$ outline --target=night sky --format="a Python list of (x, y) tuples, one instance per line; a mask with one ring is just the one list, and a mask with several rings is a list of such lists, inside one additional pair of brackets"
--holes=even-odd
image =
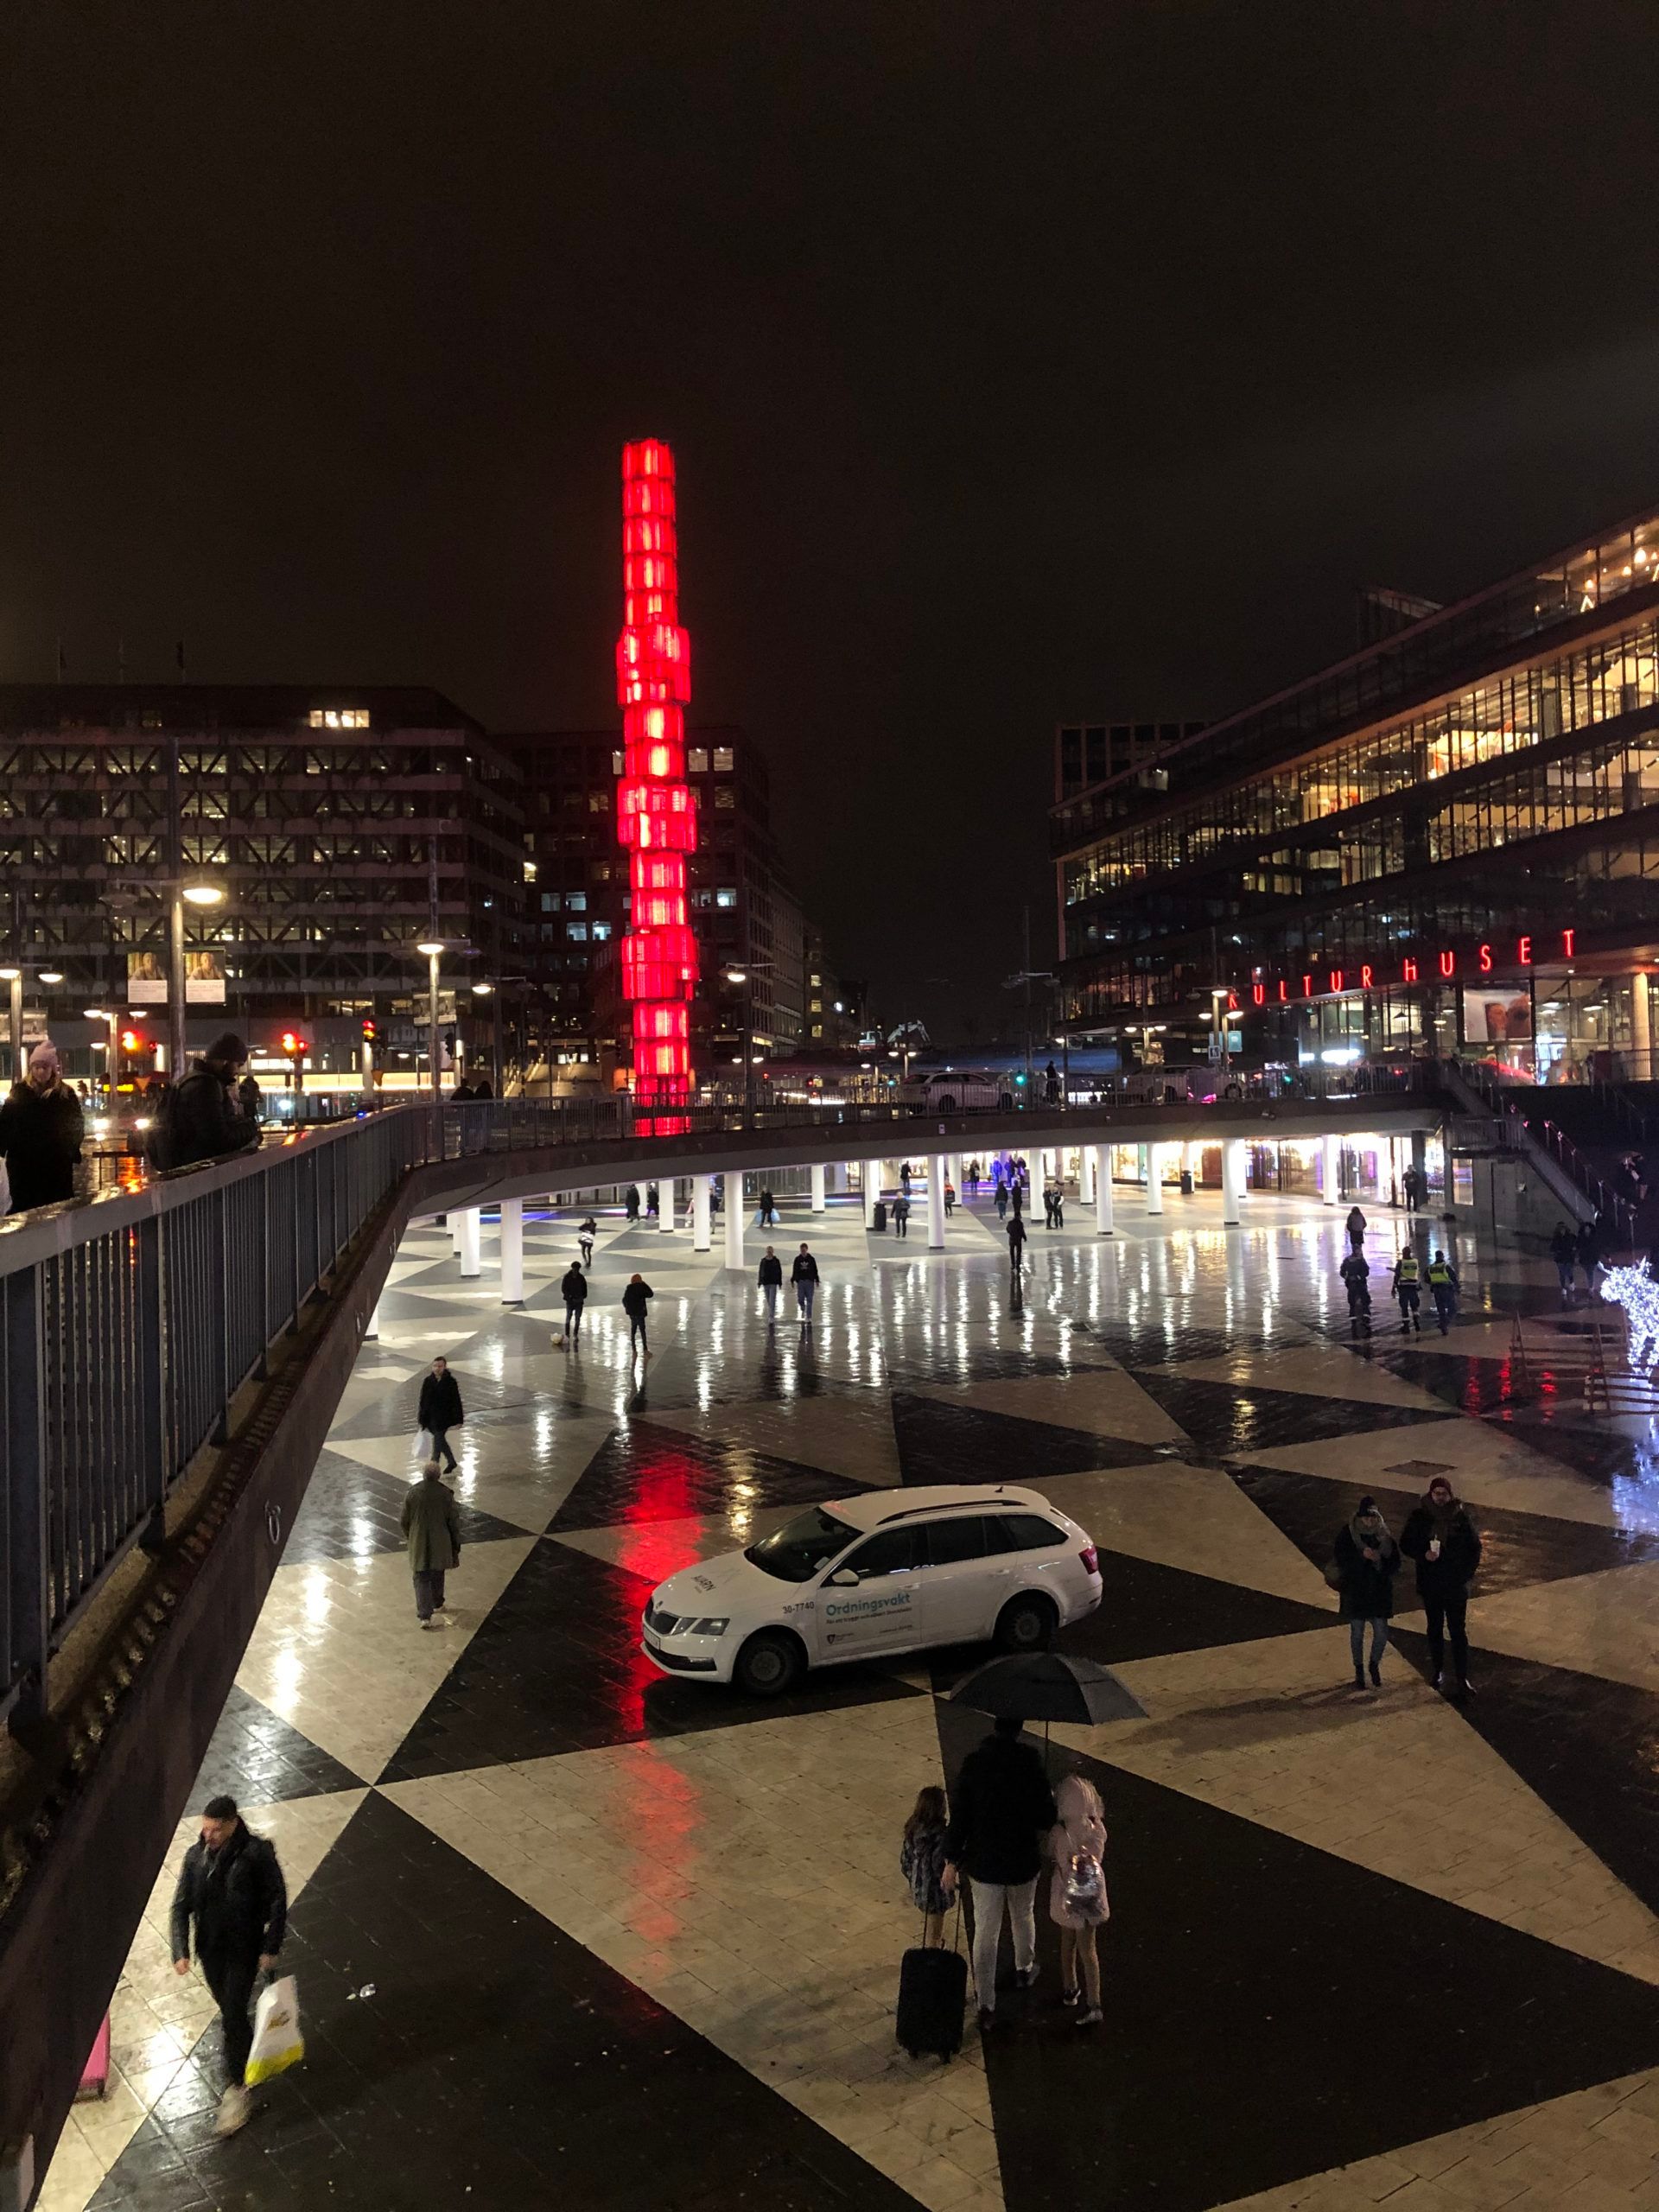
[(0, 677), (49, 679), (60, 635), (71, 677), (90, 678), (168, 677), (176, 636), (201, 680), (430, 682), (498, 728), (609, 721), (620, 594), (617, 451), (625, 436), (669, 437), (681, 470), (683, 613), (693, 634), (696, 717), (742, 723), (767, 749), (785, 854), (843, 967), (940, 1020), (1000, 1015), (1029, 899), (1037, 965), (1055, 952), (1044, 830), (1055, 721), (1217, 715), (1351, 648), (1355, 584), (1457, 595), (1659, 496), (1659, 12), (1649, 0), (1187, 4), (683, 0), (652, 7), (584, 0), (223, 0), (52, 6), (9, 10), (0, 43), (5, 339), (0, 347)]

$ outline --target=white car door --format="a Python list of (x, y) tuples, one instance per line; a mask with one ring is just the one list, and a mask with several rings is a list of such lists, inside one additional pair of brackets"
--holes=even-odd
[(922, 1549), (916, 1524), (906, 1523), (874, 1532), (820, 1581), (817, 1591), (817, 1638), (819, 1659), (829, 1662), (912, 1647), (924, 1642)]
[(1013, 1580), (1011, 1559), (988, 1557), (987, 1517), (969, 1511), (925, 1523), (929, 1564), (926, 1577), (925, 1606), (928, 1643), (934, 1645), (978, 1641), (989, 1636)]

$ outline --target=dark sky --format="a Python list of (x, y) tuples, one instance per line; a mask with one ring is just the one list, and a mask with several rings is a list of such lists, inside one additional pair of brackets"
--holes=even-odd
[(771, 753), (785, 850), (844, 966), (940, 1017), (1001, 995), (1029, 897), (1039, 965), (1054, 955), (1044, 822), (1056, 720), (1217, 714), (1348, 649), (1357, 582), (1455, 595), (1659, 496), (1659, 13), (1649, 0), (1433, 0), (1432, 4), (976, 0), (677, 0), (659, 7), (561, 0), (170, 0), (40, 5), (1, 29), (0, 676), (48, 678), (61, 633), (72, 677), (112, 676), (123, 632), (131, 675), (164, 677), (181, 629), (201, 679), (429, 681), (499, 728), (607, 720), (620, 601), (616, 457), (626, 435), (670, 437), (681, 468), (683, 588), (701, 716), (746, 724)]

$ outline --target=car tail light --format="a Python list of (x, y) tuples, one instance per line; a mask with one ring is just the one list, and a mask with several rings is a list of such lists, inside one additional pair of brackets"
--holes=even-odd
[(1098, 1559), (1096, 1548), (1092, 1545), (1088, 1545), (1081, 1551), (1080, 1557), (1086, 1572), (1091, 1575), (1098, 1573)]

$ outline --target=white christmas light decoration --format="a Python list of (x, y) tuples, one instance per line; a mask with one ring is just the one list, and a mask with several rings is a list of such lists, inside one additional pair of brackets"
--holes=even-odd
[(1625, 1309), (1629, 1331), (1630, 1366), (1633, 1371), (1649, 1372), (1655, 1363), (1656, 1347), (1659, 1345), (1659, 1287), (1644, 1264), (1634, 1267), (1605, 1268), (1602, 1270), (1600, 1287), (1604, 1299)]

